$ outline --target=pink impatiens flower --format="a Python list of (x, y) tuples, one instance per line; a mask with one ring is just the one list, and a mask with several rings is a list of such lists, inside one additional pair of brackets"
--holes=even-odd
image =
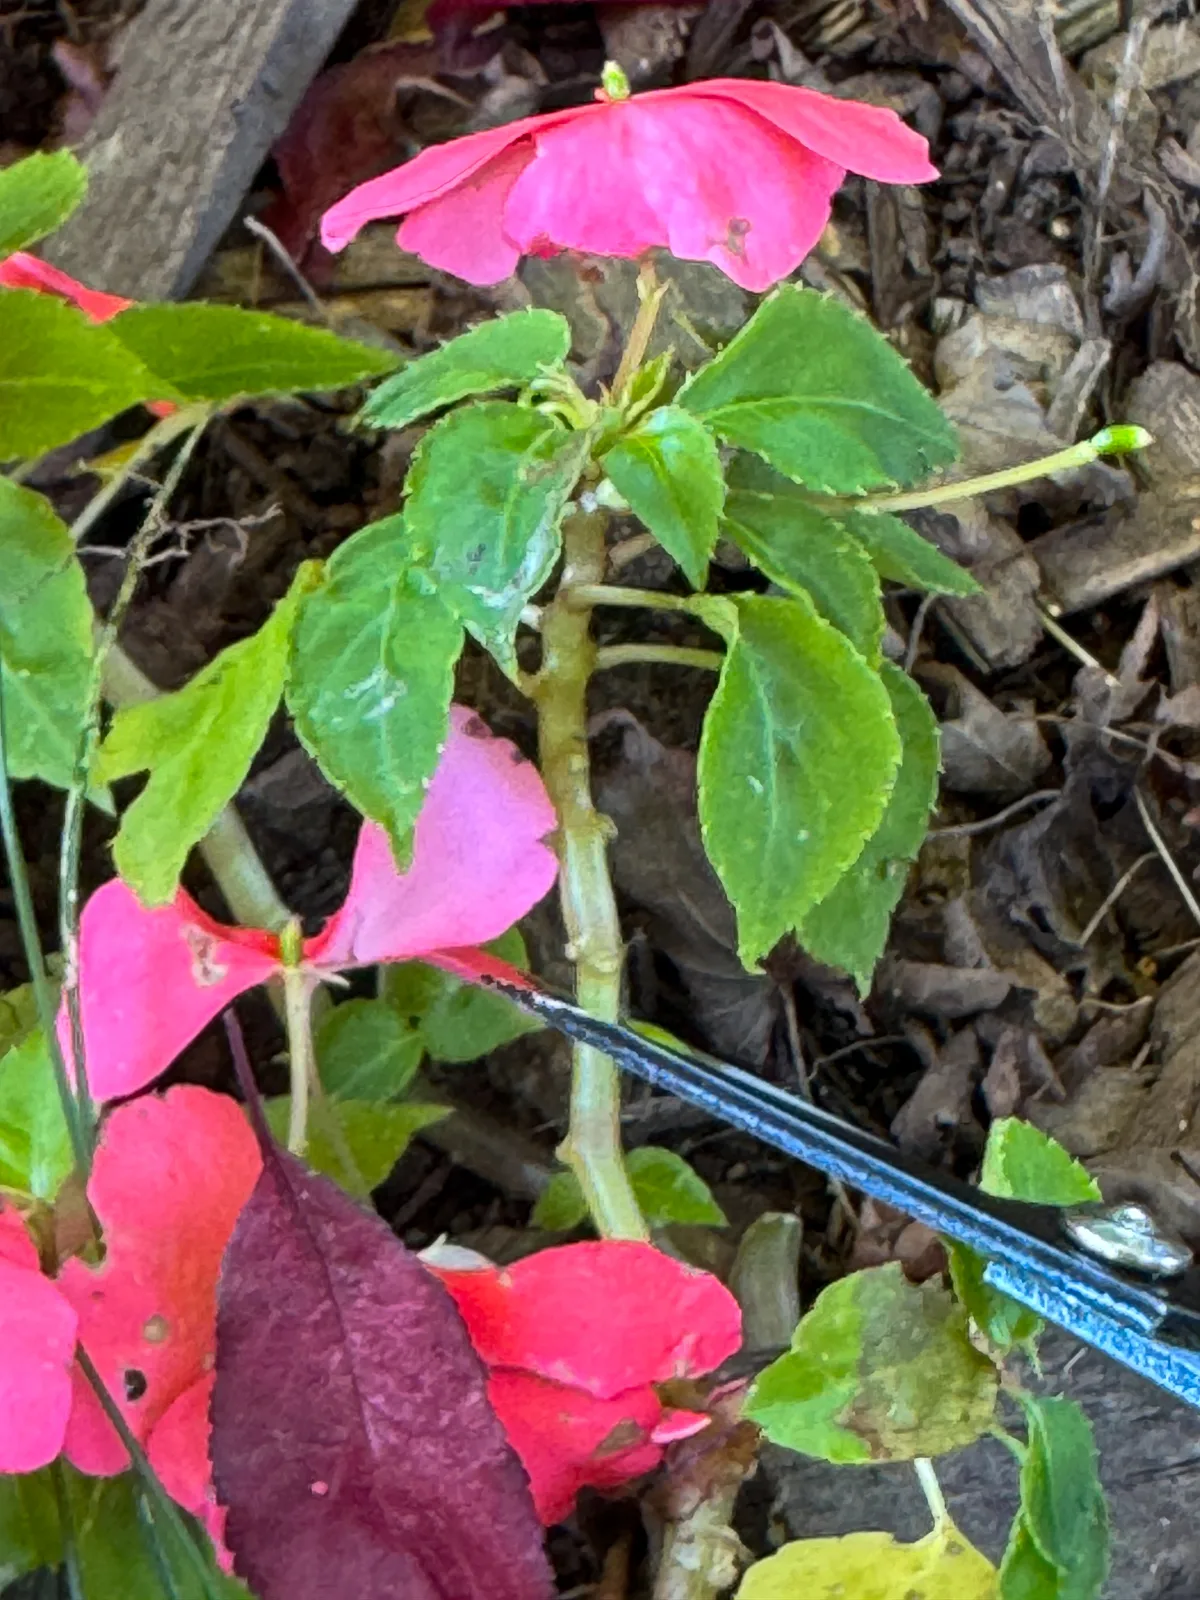
[(741, 1312), (732, 1294), (715, 1278), (642, 1243), (610, 1240), (578, 1243), (538, 1252), (506, 1268), (439, 1266), (436, 1250), (429, 1263), (454, 1298), (476, 1351), (489, 1368), (488, 1395), (528, 1473), (540, 1518), (548, 1525), (568, 1516), (581, 1487), (615, 1488), (658, 1466), (666, 1443), (698, 1431), (709, 1422), (705, 1414), (666, 1408), (655, 1390), (657, 1383), (707, 1374), (736, 1352), (741, 1342)]
[(653, 247), (666, 247), (679, 259), (710, 261), (747, 290), (762, 291), (792, 272), (817, 241), (829, 218), (832, 197), (848, 171), (889, 183), (921, 183), (937, 177), (925, 141), (892, 111), (764, 80), (716, 79), (616, 100), (604, 95), (596, 103), (520, 120), (424, 150), (411, 161), (352, 190), (323, 216), (322, 239), (329, 250), (339, 251), (372, 219), (403, 215), (396, 243), (429, 263), (477, 284), (492, 284), (511, 274), (522, 254), (549, 255), (565, 249), (632, 258)]
[(42, 1275), (36, 1249), (18, 1212), (0, 1209), (0, 1474), (36, 1471), (55, 1459), (60, 1452), (72, 1402), (72, 1379), (77, 1326), (76, 1311), (55, 1285)]
[[(303, 965), (323, 976), (349, 967), (422, 959), (437, 963), (441, 951), (484, 943), (505, 931), (550, 890), (558, 864), (545, 840), (557, 822), (537, 769), (465, 708), (451, 707), (450, 732), (415, 827), (411, 866), (398, 873), (383, 829), (366, 822), (360, 832), (347, 899), (322, 930), (303, 944)], [(222, 925), (204, 914), (182, 889), (169, 905), (148, 910), (120, 880), (111, 880), (90, 898), (81, 917), (79, 967), (85, 1059), (90, 1090), (99, 1102), (131, 1094), (154, 1080), (192, 1039), (238, 995), (283, 970), (279, 938), (265, 931)], [(69, 1024), (60, 1012), (58, 1036), (70, 1057)]]

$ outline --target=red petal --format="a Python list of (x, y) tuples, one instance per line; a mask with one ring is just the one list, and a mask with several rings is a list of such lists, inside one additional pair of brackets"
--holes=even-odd
[(478, 1353), (489, 1366), (521, 1369), (606, 1399), (645, 1385), (710, 1372), (740, 1348), (741, 1314), (735, 1298), (715, 1277), (678, 1261), (644, 1243), (609, 1240), (577, 1243), (538, 1252), (502, 1269), (437, 1273), (455, 1299)]
[(448, 192), (412, 211), (397, 231), (397, 245), (439, 269), (454, 274), (473, 284), (488, 285), (500, 282), (515, 270), (521, 251), (504, 230), (504, 211), (514, 184), (534, 157), (532, 145), (524, 143), (506, 150)]
[(74, 1309), (55, 1284), (39, 1273), (35, 1251), (33, 1267), (15, 1262), (7, 1247), (20, 1251), (11, 1235), (0, 1259), (0, 1473), (23, 1473), (37, 1470), (55, 1459), (62, 1449), (72, 1398), (71, 1369), (73, 1364), (78, 1320)]
[(521, 1371), (495, 1370), (488, 1381), (488, 1396), (529, 1476), (539, 1518), (548, 1526), (568, 1516), (582, 1487), (614, 1488), (655, 1468), (663, 1455), (651, 1436), (661, 1417), (661, 1405), (650, 1387), (632, 1390), (605, 1400)]
[[(58, 1283), (79, 1314), (81, 1341), (138, 1439), (144, 1441), (174, 1400), (210, 1372), (214, 1356), (216, 1279), (225, 1245), (262, 1167), (257, 1143), (236, 1102), (195, 1086), (178, 1086), (161, 1097), (147, 1096), (115, 1109), (105, 1123), (88, 1188), (89, 1198), (104, 1231), (106, 1258), (96, 1269), (75, 1258), (64, 1265)], [(128, 1464), (125, 1450), (81, 1374), (76, 1375), (74, 1408), (67, 1433), (67, 1454), (82, 1471), (104, 1475), (121, 1471)]]
[(676, 94), (704, 99), (719, 98), (749, 108), (810, 151), (847, 170), (885, 183), (924, 183), (940, 176), (930, 161), (927, 141), (904, 123), (894, 111), (793, 86), (748, 79), (714, 79), (675, 91), (664, 91), (641, 97), (642, 103)]
[(213, 1487), (209, 1447), (211, 1428), (209, 1412), (215, 1376), (210, 1374), (183, 1391), (168, 1407), (150, 1433), (146, 1446), (149, 1462), (169, 1495), (202, 1523), (212, 1539), (220, 1565), (227, 1571), (232, 1570), (232, 1556), (224, 1544), (226, 1511), (218, 1505)]
[(415, 828), (412, 862), (408, 872), (397, 872), (384, 830), (366, 822), (359, 835), (348, 899), (319, 935), (305, 944), (305, 959), (325, 969), (423, 957), (441, 948), (484, 943), (508, 929), (549, 891), (557, 871), (556, 857), (543, 841), (557, 823), (538, 771), (508, 741), (492, 736), (477, 716), (457, 705), (451, 708), (451, 730)]
[(90, 289), (64, 272), (28, 253), (18, 252), (0, 262), (0, 286), (54, 294), (74, 304), (93, 322), (105, 322), (135, 303), (126, 298)]
[[(279, 966), (277, 940), (264, 932), (226, 927), (208, 918), (182, 890), (171, 905), (147, 910), (125, 884), (113, 879), (88, 899), (80, 924), (80, 993), (88, 1083), (92, 1094), (99, 1102), (131, 1094), (154, 1080), (203, 1027), (238, 995), (271, 975)], [(64, 1007), (58, 1018), (58, 1034), (68, 1060), (74, 1059)]]

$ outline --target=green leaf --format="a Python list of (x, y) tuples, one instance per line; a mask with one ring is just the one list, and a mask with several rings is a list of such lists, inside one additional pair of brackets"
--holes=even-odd
[(228, 647), (180, 690), (118, 711), (100, 753), (98, 775), (107, 783), (148, 768), (148, 783), (122, 816), (112, 853), (119, 873), (146, 906), (163, 905), (173, 897), (190, 849), (199, 842), (240, 788), (263, 741), (284, 690), (293, 628), (302, 597), (319, 585), (320, 566), (306, 561), (298, 570), (289, 591), (257, 633)]
[(790, 1543), (746, 1572), (735, 1600), (997, 1600), (997, 1573), (989, 1561), (967, 1541), (949, 1519), (944, 1519), (929, 1535), (914, 1544), (903, 1544), (884, 1532), (858, 1532), (838, 1538), (817, 1538)]
[(418, 1070), (424, 1051), (424, 1043), (420, 1033), (408, 1025), (393, 1008), (380, 1000), (352, 999), (328, 1010), (314, 1036), (321, 1083), (329, 1097), (361, 1101), (382, 1101), (404, 1093)]
[(11, 778), (36, 777), (65, 789), (70, 785), (87, 696), (93, 650), (92, 637), (93, 614), (70, 533), (43, 497), (0, 476), (0, 686), (5, 698), (8, 770)]
[[(342, 1140), (360, 1177), (370, 1189), (384, 1181), (414, 1135), (448, 1115), (449, 1107), (417, 1102), (395, 1103), (341, 1099), (329, 1103), (329, 1113), (336, 1118)], [(355, 1187), (355, 1173), (347, 1169), (336, 1142), (327, 1135), (315, 1113), (309, 1118), (309, 1142), (304, 1157), (310, 1166), (347, 1187)], [(266, 1100), (267, 1121), (281, 1142), (286, 1136), (290, 1109), (290, 1095)]]
[[(508, 1001), (443, 972), (437, 972), (438, 982), (421, 1017), (420, 1029), (426, 1048), (433, 1059), (451, 1064), (472, 1061), (529, 1032), (538, 1030), (541, 1024), (525, 1015)], [(526, 945), (519, 931), (514, 927), (484, 947), (490, 954), (523, 970), (528, 967)]]
[(49, 1470), (45, 1469), (36, 1473), (17, 1475), (0, 1475), (0, 1591), (18, 1578), (39, 1568), (53, 1568), (62, 1560), (62, 1544), (56, 1500)]
[(775, 291), (715, 359), (699, 370), (679, 394), (679, 403), (701, 418), (720, 438), (760, 455), (787, 476), (825, 493), (854, 494), (895, 484), (911, 484), (956, 458), (956, 434), (934, 401), (886, 340), (864, 319), (837, 301), (805, 288), (786, 284)]
[(603, 460), (603, 467), (619, 493), (667, 552), (675, 559), (694, 588), (702, 588), (719, 529), (719, 519), (725, 496), (724, 476), (719, 452), (710, 432), (682, 407), (665, 405), (649, 413), (619, 439)]
[[(729, 1222), (707, 1185), (683, 1158), (667, 1148), (643, 1145), (627, 1153), (625, 1162), (631, 1185), (646, 1221), (654, 1228), (675, 1224), (727, 1226)], [(534, 1226), (550, 1231), (571, 1231), (587, 1218), (587, 1207), (581, 1187), (572, 1171), (555, 1172), (536, 1204), (530, 1220)]]
[(334, 390), (353, 385), (395, 368), (397, 358), (386, 351), (349, 340), (334, 333), (266, 313), (230, 306), (196, 303), (140, 305), (123, 312), (108, 325), (116, 337), (149, 369), (189, 400), (224, 403), (242, 396)]
[(888, 695), (879, 677), (842, 634), (822, 619), (809, 601), (798, 595), (788, 598), (753, 596), (697, 601), (694, 610), (729, 642), (718, 687), (705, 716), (698, 765), (700, 819), (706, 851), (737, 913), (740, 954), (749, 966), (803, 921), (855, 861), (882, 818), (899, 766), (901, 747)]
[(514, 638), (521, 611), (549, 576), (560, 551), (560, 521), (585, 460), (586, 435), (572, 433), (541, 413), (506, 401), (474, 403), (448, 415), (427, 432), (415, 454), (407, 482), (406, 517), (416, 559), (428, 568), (446, 605), (510, 675), (516, 671)]
[(499, 317), (471, 329), (427, 355), (413, 361), (375, 390), (364, 406), (360, 420), (373, 428), (402, 429), (425, 415), (470, 396), (485, 394), (499, 389), (523, 387), (547, 369), (562, 366), (571, 345), (571, 327), (560, 314), (544, 309), (530, 309)]
[(900, 518), (887, 512), (839, 507), (836, 514), (839, 525), (866, 550), (880, 577), (913, 589), (949, 595), (966, 596), (982, 593), (981, 587), (973, 577)]
[[(1038, 1397), (1018, 1391), (1028, 1426), (1028, 1443), (1020, 1474), (1021, 1507), (1001, 1570), (1001, 1593), (1005, 1600), (1033, 1600), (1044, 1595), (1049, 1600), (1098, 1600), (1108, 1574), (1109, 1534), (1107, 1506), (1097, 1471), (1097, 1457), (1091, 1426), (1082, 1408), (1068, 1398)], [(1045, 1587), (1047, 1574), (1054, 1575), (1054, 1587)]]
[(887, 662), (879, 670), (891, 702), (902, 744), (901, 763), (883, 817), (858, 858), (827, 895), (807, 914), (799, 930), (801, 942), (816, 959), (852, 973), (861, 992), (869, 987), (872, 972), (886, 944), (892, 912), (902, 895), (910, 866), (926, 835), (929, 815), (937, 797), (939, 765), (939, 734), (937, 721), (923, 693), (904, 672)]
[(38, 1024), (38, 1012), (34, 984), (28, 983), (13, 988), (0, 996), (0, 1059), (11, 1048), (21, 1043)]
[[(1028, 1122), (1012, 1117), (995, 1120), (989, 1130), (979, 1185), (989, 1194), (1053, 1205), (1068, 1206), (1102, 1199), (1101, 1191), (1086, 1169), (1051, 1138)], [(949, 1264), (954, 1289), (978, 1327), (999, 1351), (1035, 1340), (1044, 1325), (1035, 1313), (985, 1283), (986, 1259), (963, 1244), (948, 1241)]]
[(356, 808), (388, 829), (399, 862), (407, 861), (413, 826), (446, 735), (455, 664), (461, 647), (462, 629), (421, 574), (410, 570), (403, 518), (396, 515), (362, 529), (338, 549), (326, 565), (324, 585), (304, 599), (294, 630), (287, 699), (299, 736), (331, 782), (344, 791)]
[[(790, 483), (751, 458), (742, 458), (753, 463), (754, 477), (743, 467), (731, 474), (722, 529), (771, 581), (789, 593), (809, 597), (822, 616), (844, 632), (871, 666), (879, 665), (885, 623), (879, 579), (868, 555), (835, 522), (799, 497)], [(779, 494), (773, 486), (757, 487), (757, 473), (790, 492)]]
[(87, 186), (87, 170), (70, 151), (63, 150), (52, 153), (35, 153), (0, 170), (0, 258), (21, 250), (57, 229), (83, 200)]
[(42, 1030), (37, 1027), (0, 1057), (0, 1185), (18, 1190), (45, 1202), (53, 1201), (62, 1182), (74, 1168), (74, 1156), (51, 1059)]
[(838, 1463), (912, 1459), (936, 1455), (966, 1445), (986, 1431), (993, 1421), (997, 1390), (997, 1369), (969, 1341), (967, 1315), (938, 1283), (910, 1284), (898, 1262), (853, 1273), (824, 1290), (795, 1331), (791, 1351), (769, 1366), (753, 1384), (744, 1411), (775, 1443)]
[(29, 291), (0, 289), (0, 461), (34, 457), (72, 440), (146, 398), (170, 398), (110, 328), (90, 323), (81, 311), (52, 296)]

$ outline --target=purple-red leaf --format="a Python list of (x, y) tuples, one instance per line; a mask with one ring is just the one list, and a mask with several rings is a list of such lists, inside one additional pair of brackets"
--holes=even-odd
[(283, 1151), (271, 1150), (226, 1252), (218, 1292), (217, 1376), (213, 1400), (211, 1449), (218, 1500), (229, 1509), (226, 1536), (237, 1571), (264, 1600), (538, 1600), (549, 1600), (554, 1588), (526, 1476), (487, 1399), (485, 1370), (446, 1289), (377, 1219)]

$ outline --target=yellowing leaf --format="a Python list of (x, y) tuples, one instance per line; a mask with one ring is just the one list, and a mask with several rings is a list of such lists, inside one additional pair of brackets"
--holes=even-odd
[(747, 1571), (735, 1600), (996, 1600), (998, 1589), (996, 1568), (947, 1521), (919, 1542), (904, 1545), (883, 1532), (856, 1533), (840, 1538), (825, 1538), (793, 1542)]

